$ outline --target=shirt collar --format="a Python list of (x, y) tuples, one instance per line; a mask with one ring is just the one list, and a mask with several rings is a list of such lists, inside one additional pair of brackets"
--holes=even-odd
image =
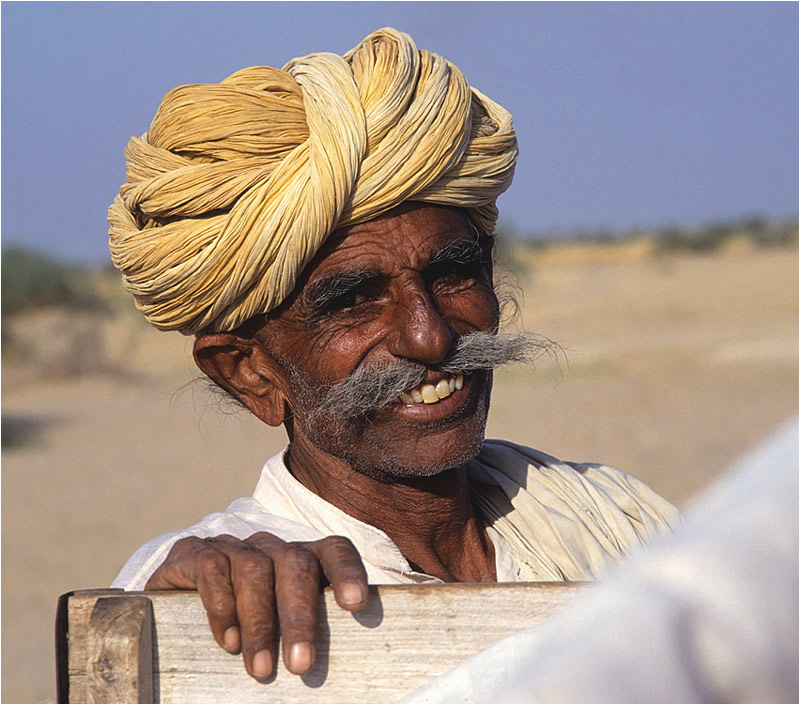
[(396, 545), (384, 532), (349, 515), (308, 489), (291, 474), (285, 462), (285, 456), (288, 451), (288, 445), (284, 450), (269, 459), (263, 468), (253, 496), (268, 512), (303, 524), (319, 532), (320, 536), (339, 535), (348, 537), (355, 545), (364, 561), (384, 570), (400, 573), (414, 580), (436, 579), (413, 570)]

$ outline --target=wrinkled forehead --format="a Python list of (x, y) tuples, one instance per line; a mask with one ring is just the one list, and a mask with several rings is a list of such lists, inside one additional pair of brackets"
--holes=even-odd
[(478, 241), (477, 232), (462, 209), (443, 206), (410, 203), (402, 205), (375, 219), (335, 231), (328, 239), (300, 277), (294, 294), (321, 277), (350, 272), (369, 272), (390, 276), (404, 269), (423, 269), (434, 256), (455, 241)]

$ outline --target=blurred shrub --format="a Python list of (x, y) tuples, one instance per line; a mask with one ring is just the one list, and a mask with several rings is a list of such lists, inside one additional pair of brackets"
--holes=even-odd
[(46, 307), (56, 306), (74, 310), (106, 311), (106, 305), (96, 290), (94, 279), (89, 269), (81, 266), (66, 264), (38, 251), (17, 246), (9, 246), (2, 249), (1, 291), (3, 316)]
[(738, 220), (713, 222), (697, 227), (671, 227), (617, 231), (602, 229), (591, 231), (553, 231), (548, 233), (520, 232), (502, 223), (498, 228), (498, 252), (511, 260), (510, 269), (521, 266), (515, 260), (514, 247), (508, 243), (523, 243), (526, 251), (540, 251), (565, 245), (606, 246), (610, 247), (621, 246), (633, 240), (652, 239), (655, 244), (654, 253), (675, 251), (706, 252), (714, 251), (731, 241), (744, 240), (756, 247), (775, 247), (798, 244), (798, 220), (774, 221), (755, 215)]
[(758, 216), (753, 216), (740, 221), (710, 223), (702, 227), (690, 229), (667, 228), (657, 233), (659, 250), (664, 251), (685, 250), (702, 252), (715, 250), (728, 241), (734, 238), (744, 238), (757, 247), (765, 247), (785, 245), (798, 241), (798, 226), (796, 221), (780, 222), (769, 222)]

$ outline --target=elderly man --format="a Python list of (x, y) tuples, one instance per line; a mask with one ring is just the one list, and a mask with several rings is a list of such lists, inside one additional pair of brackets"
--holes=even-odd
[(532, 449), (483, 438), (494, 366), (532, 358), (539, 348), (532, 337), (498, 335), (499, 304), (493, 288), (491, 256), (497, 197), (510, 184), (517, 152), (510, 114), (470, 86), (454, 65), (415, 46), (408, 35), (383, 28), (345, 55), (315, 54), (289, 62), (282, 70), (260, 67), (241, 70), (219, 84), (182, 86), (166, 95), (147, 133), (127, 145), (128, 176), (109, 212), (111, 254), (139, 308), (156, 327), (194, 335), (194, 357), (201, 370), (266, 424), (286, 427), (288, 449), (266, 463), (254, 493), (191, 528), (147, 542), (127, 563), (114, 584), (129, 589), (198, 589), (216, 639), (227, 651), (242, 652), (247, 672), (257, 679), (269, 678), (276, 664), (276, 624), (279, 620), (286, 668), (300, 675), (313, 665), (318, 590), (329, 581), (341, 608), (355, 611), (365, 604), (368, 582), (589, 580), (677, 518), (675, 509), (639, 481), (607, 466), (565, 463)]

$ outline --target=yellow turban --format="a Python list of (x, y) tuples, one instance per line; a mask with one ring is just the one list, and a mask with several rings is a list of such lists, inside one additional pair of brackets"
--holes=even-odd
[(109, 210), (109, 244), (113, 261), (146, 318), (157, 328), (191, 333), (230, 331), (251, 317), (277, 307), (293, 289), (296, 279), (334, 229), (370, 220), (407, 200), (465, 207), (480, 232), (492, 233), (497, 217), (495, 200), (511, 183), (517, 151), (510, 113), (470, 86), (458, 68), (436, 54), (417, 49), (410, 36), (387, 27), (372, 34), (347, 54), (318, 53), (290, 61), (282, 70), (258, 66), (241, 70), (219, 83), (175, 87), (164, 98), (147, 133), (131, 139), (126, 149), (127, 179)]

